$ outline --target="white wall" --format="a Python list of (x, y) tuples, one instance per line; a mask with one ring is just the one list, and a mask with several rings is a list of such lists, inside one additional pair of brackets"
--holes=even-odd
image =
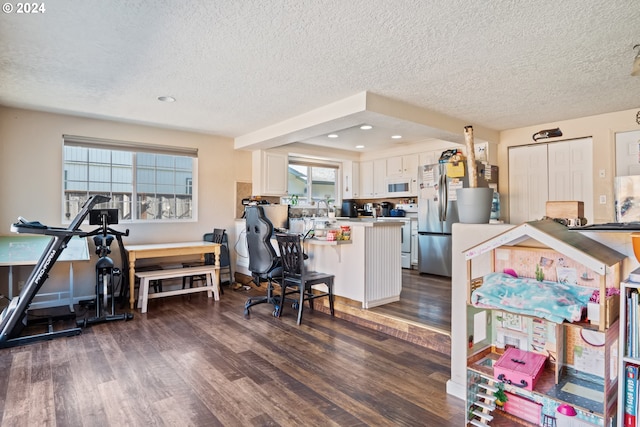
[[(100, 138), (194, 148), (198, 148), (198, 221), (183, 223), (124, 223), (113, 227), (119, 230), (130, 229), (130, 236), (125, 239), (125, 244), (197, 240), (215, 227), (226, 228), (231, 242), (235, 242), (234, 222), (235, 212), (235, 181), (251, 181), (251, 152), (233, 150), (233, 139), (221, 137), (124, 123), (2, 107), (0, 111), (0, 234), (10, 234), (10, 225), (20, 216), (51, 226), (62, 226), (62, 134), (79, 135)], [(95, 255), (92, 254), (92, 262), (74, 264), (76, 288), (76, 295), (87, 295), (93, 293), (82, 289), (92, 289), (94, 280), (93, 263)], [(43, 290), (66, 288), (68, 266), (56, 265)], [(6, 267), (0, 269), (0, 292), (6, 292)], [(28, 276), (30, 269), (21, 268), (19, 274)], [(94, 228), (87, 225), (81, 228), (87, 231)], [(15, 283), (21, 278), (14, 278)]]

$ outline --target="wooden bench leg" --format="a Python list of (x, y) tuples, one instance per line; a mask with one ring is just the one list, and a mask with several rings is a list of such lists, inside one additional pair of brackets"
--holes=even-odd
[(147, 311), (148, 302), (149, 284), (149, 278), (145, 278), (141, 280), (140, 288), (139, 292), (142, 292), (142, 298), (141, 313), (146, 313)]
[(139, 278), (138, 289), (138, 293), (137, 308), (140, 309), (142, 308), (143, 285), (144, 278)]
[(209, 288), (207, 291), (208, 297), (211, 298), (212, 296), (212, 290), (210, 289), (213, 289), (213, 293), (214, 299), (215, 301), (219, 301), (220, 297), (219, 296), (219, 288), (217, 282), (215, 273), (206, 274), (207, 287)]

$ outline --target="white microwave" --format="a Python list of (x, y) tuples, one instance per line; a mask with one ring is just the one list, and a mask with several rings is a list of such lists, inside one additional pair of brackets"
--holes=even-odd
[(417, 192), (415, 187), (416, 181), (410, 177), (399, 176), (401, 177), (388, 177), (386, 180), (386, 189), (389, 196), (405, 197), (406, 196), (416, 196)]

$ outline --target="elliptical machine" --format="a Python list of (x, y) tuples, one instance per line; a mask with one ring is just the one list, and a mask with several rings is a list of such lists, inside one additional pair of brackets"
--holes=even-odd
[(99, 256), (96, 266), (95, 300), (89, 303), (94, 305), (95, 312), (94, 316), (76, 320), (77, 326), (85, 327), (89, 325), (110, 321), (133, 319), (133, 313), (126, 313), (116, 314), (115, 307), (115, 292), (116, 284), (114, 280), (117, 276), (122, 286), (122, 270), (115, 267), (113, 260), (108, 256), (111, 252), (110, 246), (115, 238), (122, 249), (122, 236), (128, 236), (129, 230), (122, 232), (113, 229), (107, 225), (118, 223), (118, 209), (95, 209), (88, 212), (90, 225), (100, 225), (101, 227), (86, 234), (87, 237), (92, 236), (96, 249), (95, 253)]

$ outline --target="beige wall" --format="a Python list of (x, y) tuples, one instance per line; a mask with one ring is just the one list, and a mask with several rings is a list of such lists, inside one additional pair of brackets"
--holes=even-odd
[[(231, 243), (235, 242), (234, 229), (236, 181), (251, 181), (251, 152), (233, 150), (233, 139), (221, 137), (110, 121), (83, 118), (2, 107), (0, 114), (0, 234), (9, 234), (11, 224), (20, 216), (51, 226), (62, 226), (62, 135), (67, 134), (126, 141), (198, 148), (198, 221), (183, 223), (132, 223), (113, 226), (119, 230), (130, 229), (130, 236), (125, 239), (125, 244), (194, 240), (200, 240), (203, 234), (210, 231), (215, 227), (227, 229)], [(93, 265), (89, 263), (78, 263), (76, 282), (84, 280), (93, 281)], [(6, 292), (6, 268), (0, 268), (0, 292)], [(64, 279), (52, 278), (48, 281), (66, 280), (67, 266), (63, 270)], [(86, 225), (81, 228), (86, 231), (94, 228)], [(54, 273), (61, 269), (56, 265)], [(45, 287), (54, 286), (46, 282)], [(80, 290), (75, 295), (82, 295)]]
[[(562, 137), (539, 141), (544, 142), (559, 141), (587, 137), (592, 137), (593, 143), (593, 154), (594, 222), (599, 223), (614, 221), (613, 191), (613, 180), (615, 172), (615, 133), (640, 129), (640, 125), (636, 121), (636, 115), (639, 109), (633, 109), (624, 111), (538, 125), (504, 131), (500, 135), (500, 142), (498, 148), (498, 163), (500, 168), (499, 185), (501, 196), (505, 196), (509, 193), (508, 176), (508, 147), (534, 144), (532, 135), (541, 130), (559, 127), (563, 133)], [(508, 199), (504, 198), (501, 207), (503, 213), (508, 219)], [(603, 205), (598, 203), (599, 195), (606, 195), (607, 204)], [(599, 170), (605, 170), (605, 178), (599, 178)]]

